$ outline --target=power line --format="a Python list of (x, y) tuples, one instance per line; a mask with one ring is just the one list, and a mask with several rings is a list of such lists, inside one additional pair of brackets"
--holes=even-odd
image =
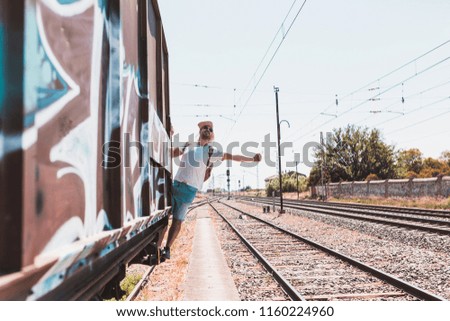
[[(347, 97), (351, 97), (355, 94), (368, 87), (378, 83), (383, 79), (408, 66), (414, 63), (433, 52), (450, 43), (450, 40), (448, 40), (415, 58), (409, 61), (389, 72), (359, 88), (347, 94), (339, 99), (342, 100), (349, 98)], [(306, 123), (311, 123), (315, 120), (320, 117), (322, 113), (324, 113), (331, 107), (335, 105), (334, 103), (330, 103), (327, 107)], [(314, 130), (322, 126), (327, 124), (335, 119), (327, 121), (321, 125), (314, 129)], [(295, 141), (302, 138), (307, 135), (299, 136)], [(292, 134), (285, 139), (288, 139), (296, 134)], [(366, 99), (361, 105), (367, 102)], [(358, 104), (355, 108), (360, 106)]]
[[(281, 40), (267, 64), (255, 85), (254, 86), (251, 92), (236, 118), (235, 122), (230, 129), (229, 132), (230, 134), (238, 121), (243, 111), (252, 97), (255, 91), (265, 74), (272, 62), (279, 50), (285, 39), (299, 15), (303, 9), (307, 1), (308, 0), (304, 0), (303, 4), (302, 4), (289, 26), (286, 32), (284, 32)], [(284, 24), (286, 21), (295, 4), (299, 0), (295, 0), (288, 12), (282, 24), (278, 30), (276, 34), (269, 47), (255, 72), (249, 82), (250, 83), (254, 78), (266, 57), (276, 38), (279, 32), (284, 28)]]
[(423, 54), (415, 58), (395, 69), (391, 71), (362, 87), (348, 94), (341, 99), (343, 99), (356, 93), (360, 91), (365, 88), (366, 88), (383, 79), (408, 66), (411, 64), (433, 52), (449, 43), (450, 43), (450, 40), (448, 40), (430, 50)]
[[(450, 59), (450, 56), (447, 57), (432, 65), (418, 72), (415, 72), (415, 74), (406, 78), (399, 82), (398, 82), (384, 90), (379, 92), (379, 93), (350, 108), (338, 115), (334, 118), (323, 123), (311, 130), (312, 131), (313, 131), (327, 124), (336, 119), (365, 104), (380, 96), (385, 93), (414, 78), (432, 69)], [(300, 136), (293, 140), (293, 142), (297, 141), (302, 138), (308, 135), (309, 134), (305, 134)]]
[(357, 105), (356, 105), (345, 111), (341, 114), (338, 116), (341, 116), (368, 102), (369, 102), (387, 92), (399, 86), (416, 77), (430, 70), (444, 62), (450, 59), (450, 56), (447, 57), (432, 65), (420, 71), (415, 73), (414, 75), (410, 76), (403, 80), (395, 84), (380, 92), (374, 96), (368, 99)]
[[(387, 135), (400, 131), (402, 131), (409, 128), (414, 127), (425, 122), (427, 122), (434, 119), (439, 117), (445, 114), (446, 114), (450, 113), (450, 109), (446, 111), (437, 115), (433, 116), (415, 123), (398, 129), (392, 131), (388, 133), (387, 134)], [(448, 98), (450, 98), (449, 96)]]
[(187, 103), (181, 104), (174, 103), (170, 105), (173, 106), (177, 106), (190, 107), (194, 107), (199, 108), (197, 107), (208, 108), (220, 108), (229, 107), (233, 107), (230, 103), (229, 105), (211, 104), (185, 104)]
[(184, 83), (171, 83), (172, 85), (176, 85), (183, 86), (199, 88), (206, 89), (215, 89), (228, 90), (233, 88), (228, 88), (216, 86), (207, 85), (203, 84), (202, 84)]
[[(401, 101), (404, 105), (404, 102), (405, 101), (409, 101), (412, 98), (418, 96), (435, 89), (439, 88), (448, 84), (450, 84), (450, 81), (446, 81), (446, 82), (438, 84), (416, 93), (403, 97), (401, 97), (405, 99), (403, 100), (399, 100), (398, 97), (396, 102), (388, 106), (382, 111), (379, 112), (381, 113), (386, 113), (384, 112), (393, 113), (395, 112), (391, 110), (387, 110), (390, 108), (400, 103)], [(364, 122), (373, 116), (373, 114), (353, 124), (357, 125), (363, 122)], [(383, 123), (379, 123), (379, 124), (373, 126), (376, 127), (382, 124)], [(400, 114), (403, 115), (401, 116), (408, 114), (404, 112)], [(396, 117), (391, 120), (393, 120), (399, 117)], [(445, 96), (444, 100), (448, 98), (446, 97)], [(394, 113), (399, 113), (400, 112), (396, 112)], [(427, 99), (431, 99), (431, 96), (430, 98)]]
[(432, 106), (442, 102), (450, 98), (450, 97), (446, 97), (442, 99), (440, 99), (438, 100), (428, 104), (421, 106), (410, 111), (404, 115), (398, 115), (398, 116), (387, 120), (379, 123), (373, 126), (373, 127), (377, 127), (394, 120), (403, 116), (410, 115), (410, 114), (418, 111), (424, 108)]
[(185, 115), (172, 115), (172, 117), (189, 117), (202, 118), (215, 117), (219, 117), (234, 121), (234, 120), (226, 116), (230, 116), (231, 115), (213, 114), (187, 114)]
[(442, 131), (436, 132), (435, 133), (428, 135), (418, 137), (420, 138), (415, 138), (399, 142), (399, 144), (409, 143), (407, 142), (422, 140), (427, 138), (432, 137), (446, 133), (450, 132), (450, 130), (444, 130), (446, 131)]
[[(279, 33), (282, 29), (286, 21), (294, 6), (298, 0), (294, 0), (283, 21), (279, 28), (275, 34), (274, 37), (268, 47), (266, 51), (252, 76), (245, 87), (245, 91), (249, 88), (252, 81), (255, 78), (258, 71), (263, 63), (276, 39)], [(240, 102), (242, 97), (240, 97), (239, 100)]]

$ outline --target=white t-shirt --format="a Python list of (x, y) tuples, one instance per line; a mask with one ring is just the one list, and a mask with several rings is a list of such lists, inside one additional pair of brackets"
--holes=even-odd
[[(204, 146), (198, 146), (186, 148), (185, 152), (181, 157), (180, 165), (174, 180), (185, 183), (199, 190), (201, 189), (204, 181), (204, 177), (206, 172), (209, 154), (209, 144)], [(210, 159), (209, 158), (210, 165), (218, 165), (223, 157), (223, 152), (211, 147), (213, 150)]]

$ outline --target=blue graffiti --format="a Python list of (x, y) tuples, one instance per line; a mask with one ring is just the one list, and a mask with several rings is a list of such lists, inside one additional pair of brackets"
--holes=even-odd
[(57, 0), (58, 2), (59, 3), (63, 5), (73, 4), (74, 3), (79, 1), (81, 0)]
[(25, 99), (25, 113), (24, 122), (25, 128), (31, 127), (34, 123), (36, 113), (50, 106), (69, 92), (69, 85), (58, 71), (49, 57), (43, 44), (38, 29), (34, 10), (29, 10), (26, 17), (28, 22), (26, 30), (25, 61), (27, 68), (25, 79), (26, 94)]
[(58, 100), (62, 97), (68, 93), (69, 87), (67, 83), (63, 78), (58, 72), (48, 57), (43, 48), (40, 43), (39, 53), (41, 61), (41, 78), (44, 85), (37, 88), (38, 97), (37, 106), (39, 111), (49, 106)]

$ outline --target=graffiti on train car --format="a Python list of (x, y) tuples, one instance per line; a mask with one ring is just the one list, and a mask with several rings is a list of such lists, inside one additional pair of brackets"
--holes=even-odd
[[(161, 50), (161, 44), (157, 44), (156, 28), (162, 28), (155, 16), (152, 2), (144, 0), (110, 1), (80, 0), (34, 0), (25, 2), (24, 43), (24, 93), (22, 146), (23, 154), (23, 218), (21, 267), (58, 259), (34, 289), (33, 299), (54, 288), (78, 268), (89, 263), (89, 257), (94, 253), (98, 256), (106, 255), (127, 240), (167, 215), (169, 190), (166, 183), (171, 171), (168, 149), (170, 140), (166, 130), (171, 127), (157, 110), (163, 108), (156, 97), (157, 75), (156, 53), (146, 50)], [(129, 156), (129, 166), (102, 166), (112, 155), (113, 149), (106, 150), (102, 147), (115, 141), (119, 143), (118, 153)], [(123, 149), (125, 139), (151, 143), (142, 149), (130, 149), (129, 153)], [(5, 94), (3, 77), (0, 73), (0, 102)], [(0, 22), (0, 44), (3, 44), (3, 30)], [(0, 63), (3, 59), (4, 48), (0, 48)], [(5, 152), (1, 135), (0, 151)]]
[[(36, 168), (37, 172), (35, 202), (38, 206), (27, 217), (42, 217), (58, 214), (57, 218), (49, 228), (47, 220), (37, 220), (29, 228), (31, 234), (46, 228), (48, 235), (53, 235), (50, 240), (43, 238), (37, 242), (32, 238), (36, 248), (30, 255), (34, 257), (45, 243), (44, 252), (51, 251), (65, 244), (94, 235), (109, 226), (108, 216), (102, 209), (98, 210), (97, 197), (97, 138), (99, 131), (99, 117), (103, 22), (103, 18), (99, 7), (88, 1), (73, 1), (69, 3), (48, 0), (38, 1), (27, 9), (27, 16), (35, 10), (35, 20), (31, 16), (26, 23), (36, 23), (36, 28), (26, 28), (26, 65), (34, 67), (38, 72), (27, 72), (25, 77), (27, 86), (25, 97), (36, 97), (38, 101), (30, 101), (26, 109), (28, 122), (24, 142), (26, 153), (33, 152), (37, 153)], [(33, 47), (37, 43), (39, 55), (33, 55)], [(84, 204), (84, 208), (76, 207), (74, 203)]]

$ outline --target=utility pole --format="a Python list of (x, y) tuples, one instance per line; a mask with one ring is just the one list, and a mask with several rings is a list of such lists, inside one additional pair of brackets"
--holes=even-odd
[(322, 152), (321, 171), (321, 177), (322, 195), (322, 197), (323, 202), (326, 198), (326, 192), (324, 188), (324, 167), (325, 151), (323, 139), (323, 132), (320, 132), (320, 141)]
[(296, 165), (296, 182), (297, 196), (297, 200), (299, 200), (299, 189), (298, 174), (298, 168), (297, 170), (298, 165), (298, 161), (297, 160), (295, 161)]
[(278, 96), (279, 88), (274, 86), (274, 89), (276, 101), (276, 111), (277, 129), (278, 149), (278, 160), (279, 178), (280, 198), (280, 214), (284, 213), (283, 205), (282, 186), (282, 181), (281, 160), (281, 152), (280, 139), (281, 141), (280, 132), (280, 126), (279, 113), (278, 100)]
[(226, 171), (227, 179), (228, 195), (228, 199), (229, 201), (231, 197), (230, 196), (230, 171), (228, 168)]
[(257, 188), (259, 194), (259, 163), (258, 162), (256, 168), (257, 184)]

